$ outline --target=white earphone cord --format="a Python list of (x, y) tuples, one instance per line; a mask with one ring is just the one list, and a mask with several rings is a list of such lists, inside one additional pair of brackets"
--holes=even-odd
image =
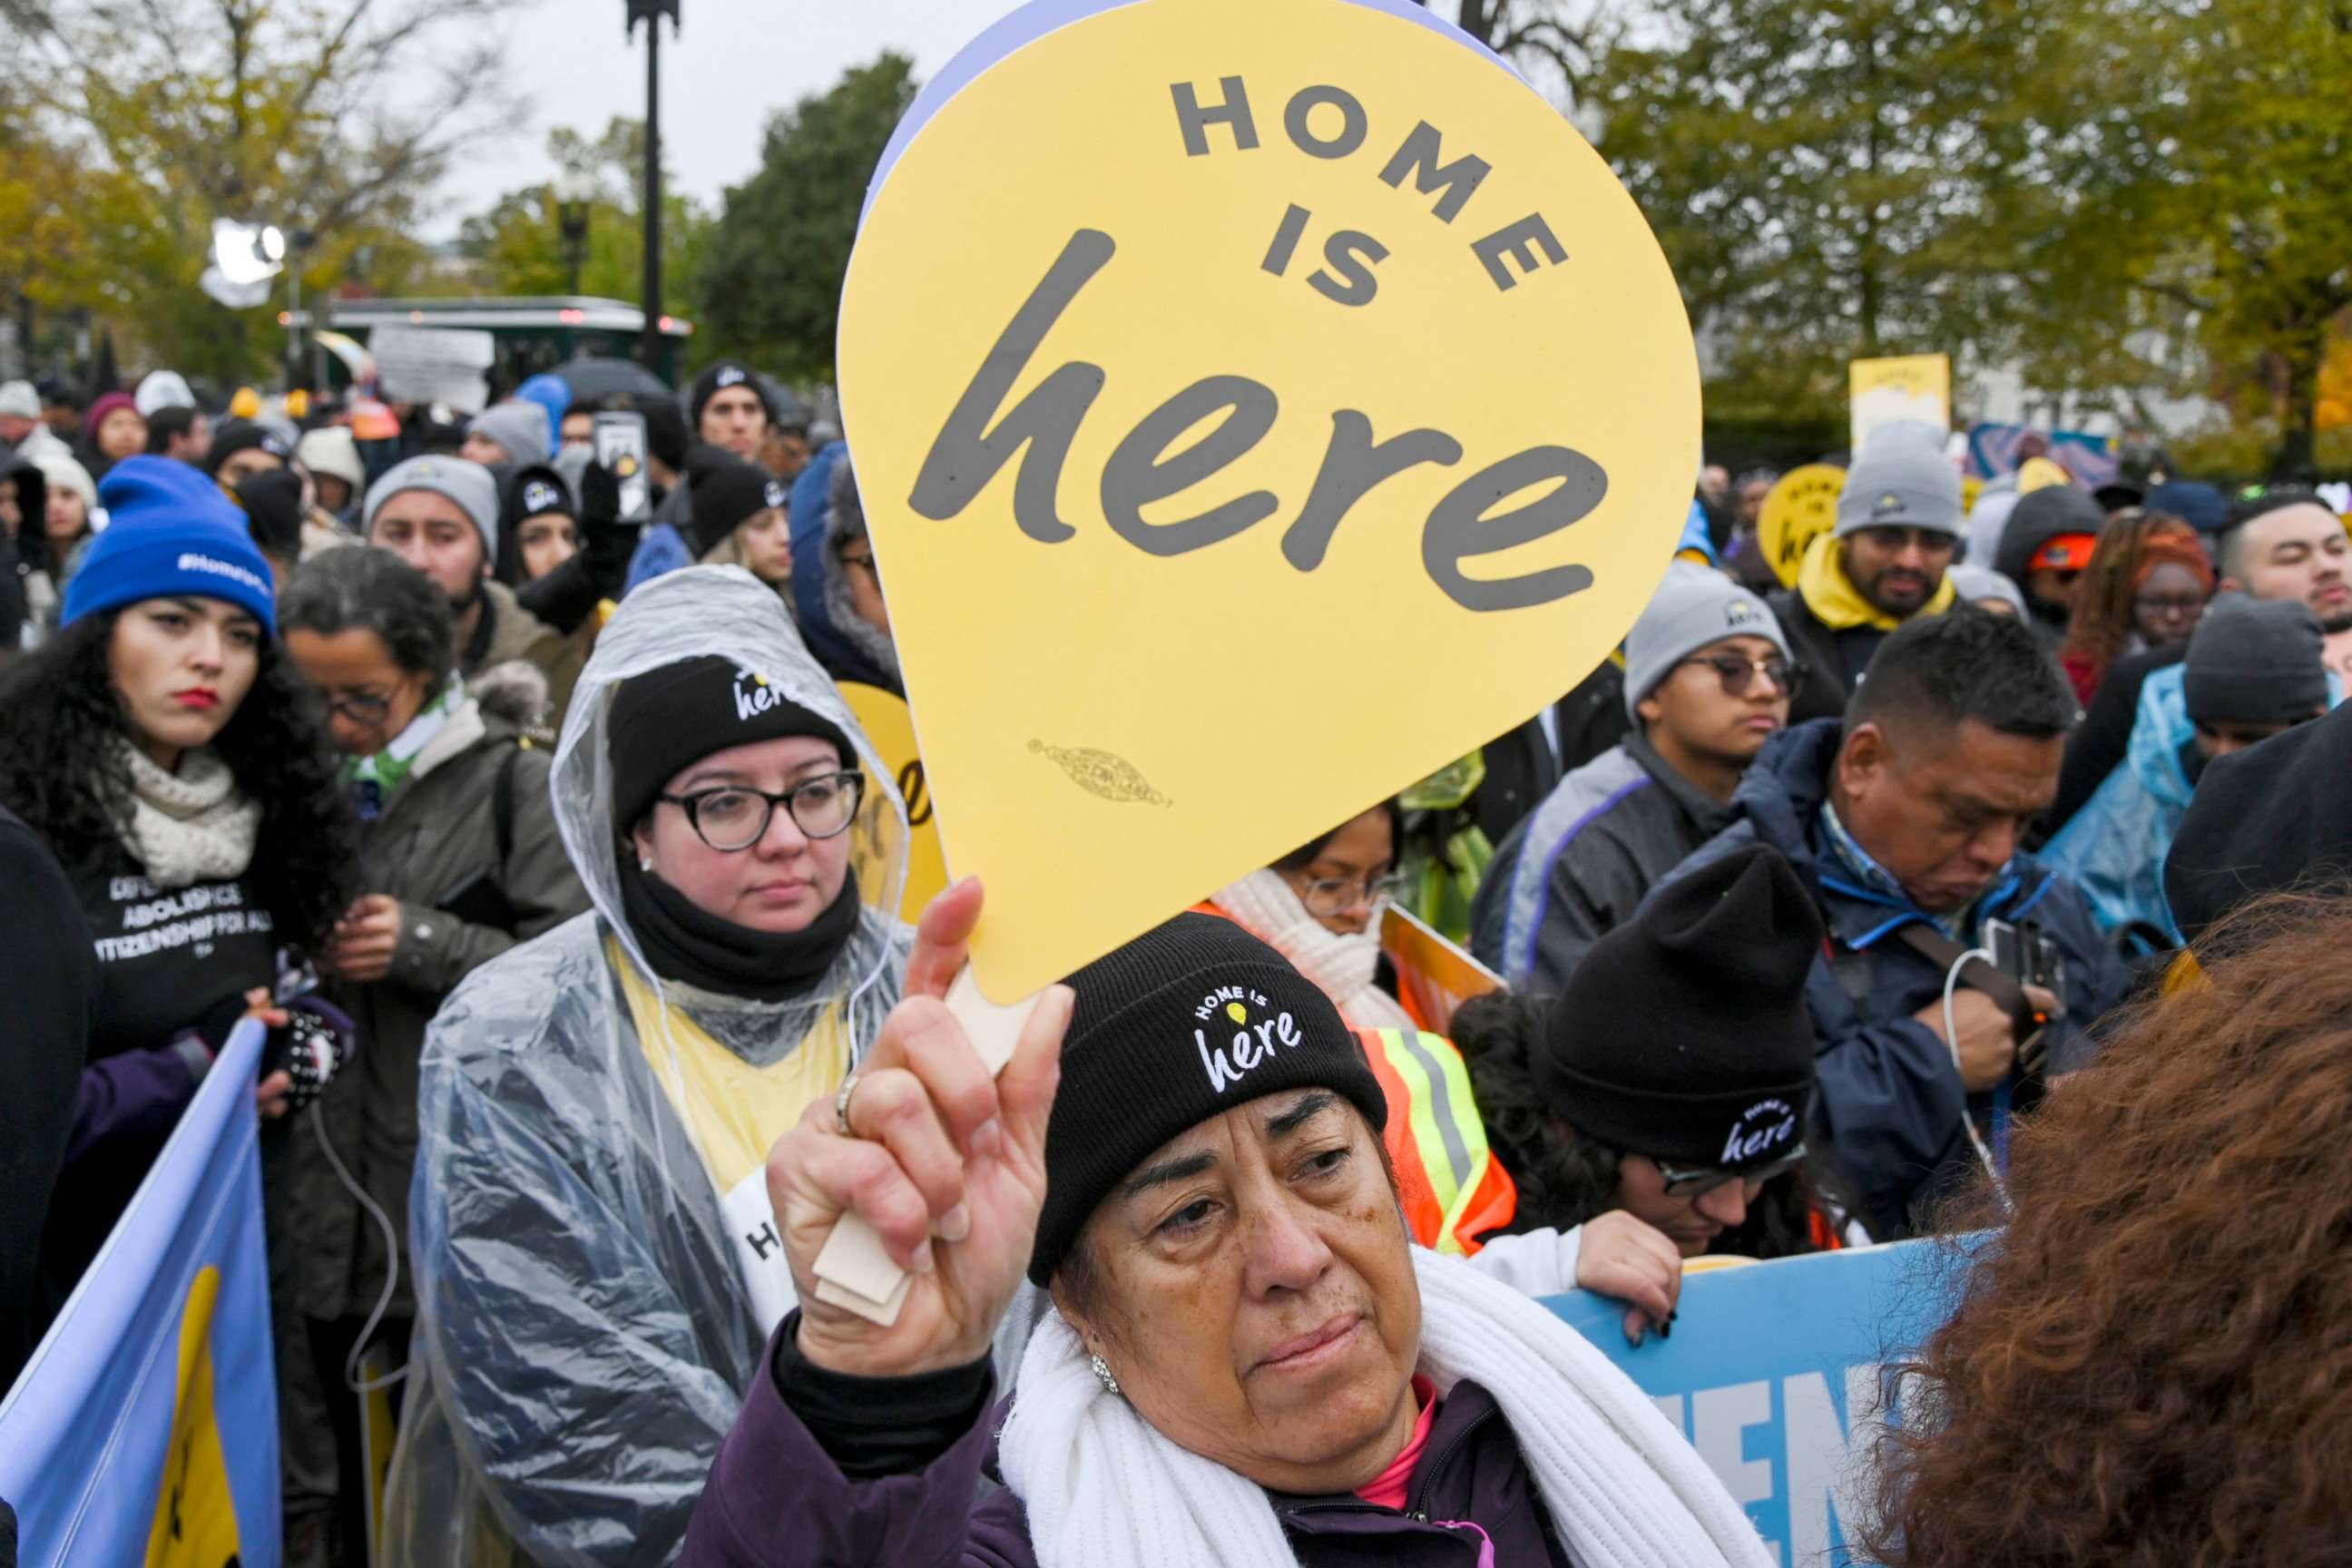
[(404, 1361), (398, 1370), (378, 1379), (363, 1379), (359, 1374), (359, 1364), (380, 1323), (387, 1313), (397, 1289), (399, 1241), (395, 1226), (352, 1178), (327, 1136), (320, 1101), (314, 1100), (309, 1108), (312, 1129), (336, 1176), (381, 1229), (385, 1243), (387, 1278), (382, 1291), (345, 1361), (343, 1372), (346, 1389), (362, 1395), (396, 1385), (408, 1376), (409, 1368)]
[[(1942, 1012), (1946, 1031), (1946, 1040), (1957, 1075), (1960, 1070), (1954, 1008), (1957, 984), (1962, 968), (1972, 959), (1980, 959), (1990, 964), (1996, 956), (1987, 948), (1976, 948), (1961, 954), (1948, 969), (1942, 994)], [(2002, 1176), (1967, 1108), (1965, 1097), (1960, 1113), (1960, 1122), (1990, 1183), (2005, 1215), (2013, 1212)]]

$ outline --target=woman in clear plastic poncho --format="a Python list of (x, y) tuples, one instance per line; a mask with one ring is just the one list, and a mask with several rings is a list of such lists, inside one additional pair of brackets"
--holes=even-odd
[(715, 1453), (793, 1297), (761, 1176), (770, 1145), (863, 1054), (899, 994), (911, 934), (894, 919), (904, 877), (905, 809), (855, 721), (797, 637), (775, 592), (736, 567), (671, 573), (632, 594), (603, 632), (569, 711), (550, 782), (564, 841), (595, 908), (473, 973), (436, 1017), (424, 1049), (411, 1225), (418, 1309), (411, 1381), (387, 1503), (387, 1561), (415, 1564), (656, 1563), (674, 1556)]

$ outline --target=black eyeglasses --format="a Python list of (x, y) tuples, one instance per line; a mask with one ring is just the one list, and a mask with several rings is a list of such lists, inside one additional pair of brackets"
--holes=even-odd
[(1355, 907), (1360, 901), (1378, 907), (1394, 901), (1405, 889), (1408, 879), (1401, 874), (1391, 873), (1374, 879), (1357, 877), (1331, 878), (1293, 883), (1307, 913), (1318, 918), (1332, 918)]
[(1709, 667), (1718, 677), (1725, 696), (1738, 698), (1748, 693), (1758, 672), (1766, 676), (1781, 694), (1793, 698), (1808, 673), (1806, 666), (1778, 655), (1756, 658), (1727, 651), (1687, 658), (1679, 663)]
[(1664, 1190), (1666, 1196), (1679, 1198), (1701, 1196), (1738, 1179), (1761, 1184), (1798, 1168), (1807, 1156), (1807, 1148), (1801, 1142), (1786, 1154), (1767, 1164), (1745, 1171), (1732, 1171), (1711, 1167), (1685, 1167), (1656, 1162), (1664, 1184)]
[(345, 693), (326, 698), (326, 706), (329, 712), (357, 725), (370, 727), (381, 724), (389, 715), (393, 701), (390, 697), (356, 693)]
[(723, 785), (678, 796), (662, 795), (656, 799), (683, 808), (692, 827), (709, 847), (722, 853), (740, 852), (757, 843), (769, 829), (775, 806), (783, 804), (793, 825), (806, 837), (816, 841), (836, 837), (851, 826), (862, 795), (863, 775), (853, 771), (821, 775), (775, 794), (740, 785)]

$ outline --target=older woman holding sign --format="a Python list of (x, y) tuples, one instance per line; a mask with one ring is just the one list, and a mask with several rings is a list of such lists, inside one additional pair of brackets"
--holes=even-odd
[(677, 1548), (703, 1477), (793, 1292), (761, 1173), (770, 1146), (813, 1104), (827, 1111), (849, 1064), (872, 1045), (900, 992), (912, 935), (895, 920), (905, 846), (904, 816), (879, 765), (832, 684), (802, 647), (775, 591), (733, 566), (671, 572), (631, 595), (603, 632), (569, 712), (550, 778), (559, 830), (595, 909), (475, 970), (433, 1020), (419, 1066), (417, 1167), (410, 1208), (417, 1319), (410, 1394), (389, 1499), (389, 1561), (440, 1565), (510, 1561), (509, 1537), (532, 1561), (618, 1564), (659, 1561)]
[[(1381, 1146), (1381, 1093), (1330, 1002), (1272, 950), (1230, 922), (1189, 913), (1092, 964), (1038, 1003), (1012, 1061), (993, 1081), (943, 1009), (901, 1009), (840, 1106), (814, 1107), (770, 1157), (769, 1181), (803, 1307), (781, 1328), (702, 1499), (683, 1561), (701, 1566), (947, 1562), (1076, 1568), (1358, 1563), (1698, 1565), (1769, 1561), (1743, 1513), (1644, 1396), (1546, 1310), (1456, 1263), (1409, 1246)], [(811, 1266), (827, 1231), (855, 1210), (915, 1274), (903, 1312), (886, 1329), (816, 1299)], [(989, 1416), (989, 1346), (1025, 1272), (1055, 1302), (1030, 1342), (1007, 1415)], [(928, 918), (918, 965), (951, 972), (976, 909), (950, 898)], [(973, 1501), (989, 1450), (1005, 1487)]]

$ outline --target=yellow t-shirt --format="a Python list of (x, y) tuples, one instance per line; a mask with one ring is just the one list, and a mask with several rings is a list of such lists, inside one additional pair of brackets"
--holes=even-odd
[(793, 1304), (793, 1290), (765, 1187), (765, 1163), (774, 1142), (799, 1121), (809, 1103), (832, 1098), (850, 1065), (849, 1037), (839, 1002), (830, 1005), (797, 1046), (773, 1063), (757, 1068), (727, 1049), (680, 1008), (663, 1002), (614, 939), (606, 938), (607, 958), (619, 976), (641, 1048), (651, 1070), (694, 1140), (712, 1184), (735, 1247), (738, 1266), (763, 1328), (772, 1328)]

